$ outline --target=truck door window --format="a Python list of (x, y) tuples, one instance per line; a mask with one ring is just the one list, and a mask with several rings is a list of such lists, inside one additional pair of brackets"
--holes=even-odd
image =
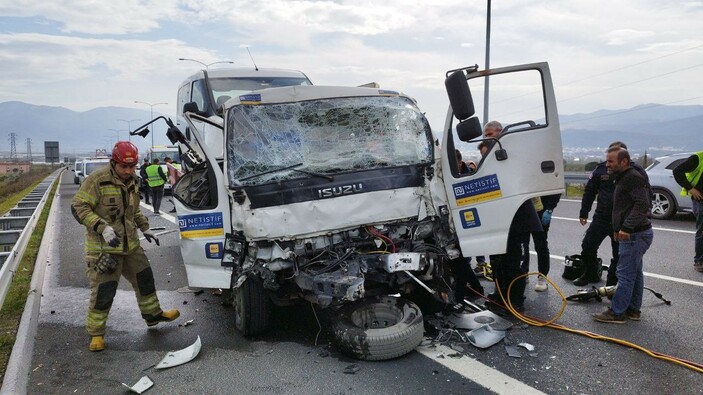
[[(536, 70), (523, 70), (523, 71), (498, 74), (490, 76), (489, 85), (490, 92), (488, 104), (488, 119), (483, 119), (484, 105), (483, 96), (484, 98), (485, 77), (472, 78), (468, 81), (471, 92), (474, 98), (476, 113), (483, 125), (490, 121), (496, 120), (502, 124), (503, 132), (500, 136), (502, 145), (505, 136), (509, 134), (544, 128), (546, 124), (546, 106), (542, 84), (542, 77), (540, 72)], [(452, 128), (452, 140), (454, 147), (460, 151), (465, 162), (471, 160), (480, 165), (482, 158), (477, 148), (479, 139), (471, 143), (463, 142), (458, 139), (455, 128)], [(507, 149), (515, 149), (520, 147), (503, 146)], [(497, 149), (497, 145), (491, 149)]]
[(207, 93), (205, 86), (204, 80), (197, 80), (193, 82), (192, 88), (191, 101), (196, 103), (198, 107), (198, 110), (202, 111), (206, 111), (207, 109), (206, 103)]

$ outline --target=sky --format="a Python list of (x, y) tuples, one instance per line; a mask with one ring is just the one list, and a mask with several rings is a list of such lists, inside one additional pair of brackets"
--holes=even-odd
[[(443, 87), (446, 70), (477, 64), (485, 68), (486, 30), (486, 1), (336, 0), (268, 0), (264, 1), (186, 0), (132, 0), (110, 1), (54, 0), (0, 0), (0, 62), (3, 76), (0, 80), (0, 102), (19, 101), (40, 105), (61, 106), (78, 112), (104, 106), (150, 109), (133, 101), (170, 104), (154, 106), (154, 110), (174, 117), (177, 85), (202, 66), (195, 62), (177, 60), (184, 57), (207, 63), (232, 60), (235, 66), (253, 67), (247, 47), (258, 66), (301, 70), (317, 85), (358, 85), (374, 81), (383, 88), (401, 91), (415, 98), (434, 128), (442, 128), (449, 104)], [(649, 103), (677, 105), (703, 104), (703, 1), (598, 0), (582, 1), (525, 0), (492, 2), (490, 67), (497, 67), (545, 61), (549, 63), (561, 114), (588, 113), (602, 109), (617, 110)]]

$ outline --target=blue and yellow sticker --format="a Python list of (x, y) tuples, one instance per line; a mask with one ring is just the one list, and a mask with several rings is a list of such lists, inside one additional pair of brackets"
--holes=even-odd
[(472, 228), (481, 226), (480, 219), (476, 208), (471, 208), (469, 209), (460, 211), (459, 213), (462, 225), (464, 229)]
[(223, 220), (223, 216), (222, 212), (216, 212), (214, 213), (208, 213), (188, 215), (179, 216), (178, 219), (180, 232), (182, 238), (196, 238), (222, 236), (224, 235)]
[(494, 174), (452, 185), (456, 201), (458, 206), (462, 206), (466, 205), (494, 199), (502, 197), (502, 192), (498, 180), (497, 175)]
[(239, 98), (241, 104), (256, 105), (261, 104), (261, 95), (259, 94), (247, 94), (243, 95), (240, 95)]
[(221, 259), (223, 255), (223, 242), (215, 242), (211, 243), (205, 243), (205, 252), (206, 258), (211, 259)]

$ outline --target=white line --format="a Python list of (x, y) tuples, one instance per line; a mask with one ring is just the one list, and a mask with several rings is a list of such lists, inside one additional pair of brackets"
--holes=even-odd
[[(174, 224), (176, 224), (176, 220), (175, 217), (169, 214), (165, 213), (161, 213), (160, 216), (161, 217)], [(153, 212), (153, 206), (144, 202), (140, 202), (140, 206), (144, 208)]]
[[(691, 234), (695, 234), (695, 231), (682, 230), (676, 229), (657, 227), (652, 227), (653, 230), (665, 231), (678, 233)], [(573, 218), (561, 217), (557, 217), (553, 216), (552, 219), (556, 219), (570, 221), (579, 221), (579, 219)]]
[(416, 348), (417, 352), (433, 361), (442, 365), (476, 383), (486, 388), (499, 394), (542, 394), (544, 393), (476, 360), (465, 356), (458, 358), (454, 358), (446, 357), (441, 359), (435, 358), (440, 354), (446, 355), (455, 354), (456, 351), (448, 347), (441, 345), (437, 345), (431, 349), (429, 346), (420, 346)]
[[(685, 279), (679, 278), (647, 272), (643, 272), (645, 276), (667, 280), (683, 284), (692, 285), (696, 286), (703, 287), (703, 282), (701, 282)], [(563, 264), (564, 262), (564, 256), (555, 255), (550, 253), (550, 258), (558, 260)], [(530, 254), (537, 255), (535, 251), (530, 251)]]

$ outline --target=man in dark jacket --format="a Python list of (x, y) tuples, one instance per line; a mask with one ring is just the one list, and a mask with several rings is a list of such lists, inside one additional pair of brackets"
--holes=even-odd
[[(611, 238), (612, 259), (609, 268), (606, 282), (606, 286), (617, 285), (618, 243), (613, 236), (612, 222), (613, 196), (615, 187), (614, 178), (609, 172), (606, 166), (606, 162), (601, 162), (594, 169), (586, 185), (582, 200), (579, 218), (581, 225), (585, 226), (588, 221), (588, 215), (593, 203), (597, 199), (597, 205), (591, 223), (586, 232), (582, 241), (582, 249), (581, 256), (585, 269), (581, 276), (572, 282), (577, 286), (581, 286), (601, 281), (600, 269), (598, 265), (597, 253), (600, 245), (607, 236)], [(633, 162), (629, 164), (648, 181), (648, 177), (645, 170), (639, 165)], [(626, 150), (627, 146), (621, 142), (617, 141), (610, 144), (609, 148), (618, 147)]]
[(140, 177), (140, 184), (139, 186), (140, 192), (144, 194), (145, 203), (150, 204), (151, 191), (149, 187), (147, 179), (148, 179), (146, 172), (147, 167), (151, 164), (148, 158), (145, 157), (142, 165), (141, 165), (139, 173)]
[(696, 231), (694, 239), (695, 252), (694, 261), (694, 269), (699, 272), (703, 272), (703, 150), (692, 155), (685, 161), (678, 165), (673, 171), (674, 177), (678, 184), (682, 186), (681, 196), (691, 196), (693, 213), (696, 219)]
[(608, 169), (616, 176), (616, 185), (613, 197), (612, 222), (614, 239), (619, 242), (619, 258), (617, 270), (618, 285), (612, 299), (611, 307), (603, 313), (593, 314), (595, 321), (611, 323), (625, 323), (626, 319), (639, 320), (644, 286), (643, 257), (653, 241), (653, 233), (649, 215), (651, 201), (648, 181), (635, 169), (631, 165), (631, 159), (628, 151), (618, 147), (611, 147), (608, 151), (606, 164)]

